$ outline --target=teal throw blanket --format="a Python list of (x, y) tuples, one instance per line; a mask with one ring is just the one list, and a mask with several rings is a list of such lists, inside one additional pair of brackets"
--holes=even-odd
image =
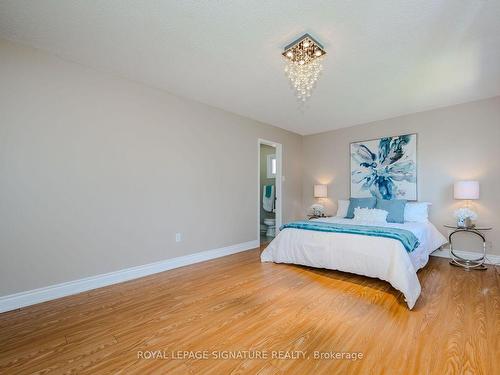
[(339, 233), (343, 233), (356, 234), (368, 236), (391, 238), (400, 241), (408, 253), (412, 252), (419, 246), (419, 242), (416, 236), (411, 232), (407, 230), (398, 228), (373, 226), (346, 224), (334, 223), (315, 221), (295, 221), (283, 225), (279, 230), (290, 228), (315, 231)]

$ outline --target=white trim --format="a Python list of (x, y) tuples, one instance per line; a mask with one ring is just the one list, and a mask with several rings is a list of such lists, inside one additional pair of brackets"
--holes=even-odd
[[(466, 258), (474, 259), (475, 258), (479, 258), (481, 255), (481, 253), (465, 251), (460, 251), (454, 250), (455, 253), (460, 256)], [(488, 254), (486, 254), (485, 264), (495, 264), (497, 265), (500, 264), (500, 255)], [(446, 258), (450, 258), (450, 256), (449, 249), (439, 249), (430, 254), (433, 256), (441, 257)]]
[(257, 212), (257, 239), (260, 243), (260, 221), (261, 197), (260, 166), (261, 162), (260, 157), (260, 147), (262, 143), (276, 148), (277, 173), (275, 177), (276, 193), (276, 205), (275, 209), (276, 231), (277, 235), (282, 224), (282, 203), (283, 199), (282, 188), (283, 179), (282, 169), (283, 145), (276, 142), (259, 138), (257, 141)]
[(71, 295), (106, 286), (142, 277), (180, 267), (221, 257), (256, 248), (260, 245), (259, 240), (255, 240), (220, 248), (196, 253), (152, 263), (76, 280), (18, 293), (0, 297), (0, 313), (35, 304)]

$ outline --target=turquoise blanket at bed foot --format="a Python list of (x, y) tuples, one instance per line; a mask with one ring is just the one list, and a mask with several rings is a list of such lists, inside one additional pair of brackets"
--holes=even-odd
[(295, 221), (282, 225), (281, 230), (289, 228), (323, 232), (355, 234), (368, 236), (389, 238), (400, 241), (408, 253), (414, 251), (420, 244), (417, 237), (410, 231), (404, 229), (389, 227), (373, 226), (350, 224), (331, 223), (315, 221)]

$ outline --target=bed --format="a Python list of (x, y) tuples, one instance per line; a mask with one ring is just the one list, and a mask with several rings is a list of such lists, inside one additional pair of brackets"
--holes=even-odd
[(411, 232), (419, 240), (414, 249), (409, 252), (399, 240), (391, 238), (349, 233), (331, 233), (306, 229), (288, 228), (283, 229), (261, 254), (261, 262), (288, 263), (342, 271), (381, 279), (387, 281), (396, 289), (402, 292), (409, 309), (413, 308), (421, 292), (421, 288), (416, 272), (427, 264), (430, 253), (447, 243), (444, 237), (431, 222), (406, 222), (402, 224), (392, 223), (375, 224), (354, 222), (354, 220), (337, 217), (316, 219), (312, 221), (353, 226), (359, 225), (383, 227), (400, 229)]

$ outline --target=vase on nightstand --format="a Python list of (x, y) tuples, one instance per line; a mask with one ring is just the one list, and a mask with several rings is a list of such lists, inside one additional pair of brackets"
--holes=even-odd
[(462, 228), (470, 228), (472, 225), (472, 221), (470, 217), (461, 217), (457, 218), (457, 227)]

